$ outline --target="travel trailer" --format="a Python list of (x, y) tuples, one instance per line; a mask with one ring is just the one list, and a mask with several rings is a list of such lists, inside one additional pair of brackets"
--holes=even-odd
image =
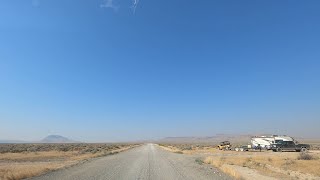
[(294, 141), (294, 139), (292, 137), (284, 135), (274, 135), (270, 136), (256, 136), (251, 138), (252, 149), (253, 148), (259, 148), (259, 146), (264, 149), (271, 150), (272, 146), (272, 144), (276, 144), (281, 142), (284, 141)]

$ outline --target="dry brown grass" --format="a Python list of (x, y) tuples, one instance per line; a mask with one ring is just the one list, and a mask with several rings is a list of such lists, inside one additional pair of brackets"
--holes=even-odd
[(62, 163), (54, 162), (56, 163), (21, 163), (15, 164), (1, 165), (0, 168), (0, 179), (9, 180), (17, 180), (26, 178), (36, 176), (49, 171), (61, 168), (67, 165), (66, 162)]
[[(241, 153), (228, 152), (221, 156), (223, 157), (215, 156), (211, 156), (206, 159), (207, 163), (211, 164), (225, 172), (222, 167), (225, 165), (233, 165), (245, 167), (256, 170), (261, 174), (266, 176), (285, 179), (290, 179), (293, 175), (296, 177), (309, 177), (313, 178), (316, 177), (320, 177), (320, 163), (319, 159), (307, 160), (297, 160), (298, 153), (276, 153), (272, 152), (258, 153), (251, 153), (253, 152), (245, 153)], [(228, 174), (234, 175), (235, 173), (229, 170)], [(319, 156), (320, 153), (314, 153), (313, 156)]]
[(174, 152), (178, 152), (184, 154), (192, 154), (201, 153), (216, 152), (217, 150), (217, 148), (216, 147), (212, 147), (200, 146), (200, 147), (195, 145), (185, 144), (159, 144), (159, 146), (168, 151)]
[(18, 180), (40, 175), (41, 174), (68, 166), (74, 165), (84, 160), (93, 158), (117, 153), (128, 149), (138, 145), (124, 145), (119, 148), (110, 148), (104, 149), (97, 151), (87, 151), (83, 152), (80, 148), (78, 151), (58, 151), (54, 150), (50, 151), (36, 152), (4, 153), (0, 153), (0, 180)]
[(177, 153), (177, 152), (183, 154), (183, 151), (180, 151), (182, 150), (178, 148), (173, 146), (169, 146), (159, 145), (160, 147), (168, 151), (172, 152)]
[(18, 153), (6, 153), (0, 154), (0, 160), (5, 161), (36, 161), (44, 159), (48, 159), (63, 158), (67, 158), (75, 155), (79, 153), (75, 152), (64, 152), (54, 151), (50, 151), (48, 152), (42, 152)]
[(218, 168), (223, 172), (230, 175), (235, 178), (238, 179), (244, 179), (238, 171), (231, 167), (225, 164), (225, 159), (224, 157), (216, 158), (210, 157), (208, 157), (203, 161), (208, 164), (212, 164), (214, 166)]
[(205, 154), (209, 156), (205, 161), (205, 162), (214, 166), (218, 168), (222, 171), (239, 179), (245, 178), (242, 170), (248, 169), (260, 174), (264, 177), (268, 177), (276, 179), (298, 179), (296, 178), (305, 179), (320, 179), (320, 151), (310, 151), (308, 155), (312, 156), (311, 160), (298, 160), (299, 153), (295, 152), (281, 152), (281, 153), (269, 151), (261, 152), (246, 152), (224, 151), (217, 150), (216, 148), (212, 147), (193, 148), (190, 150), (180, 150), (181, 145), (177, 146), (172, 145), (165, 148), (171, 151), (181, 151), (185, 154)]

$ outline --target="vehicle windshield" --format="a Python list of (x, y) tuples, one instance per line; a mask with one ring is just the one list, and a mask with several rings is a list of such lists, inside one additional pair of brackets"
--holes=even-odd
[(282, 140), (275, 140), (275, 144), (281, 144), (285, 141)]

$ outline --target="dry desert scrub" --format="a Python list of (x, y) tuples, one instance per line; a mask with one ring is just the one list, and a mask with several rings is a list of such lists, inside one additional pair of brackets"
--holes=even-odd
[[(236, 168), (230, 170), (225, 168), (231, 168), (236, 166), (240, 167), (244, 167), (255, 170), (260, 174), (265, 176), (284, 179), (298, 178), (303, 179), (307, 178), (314, 179), (312, 178), (320, 179), (320, 163), (319, 158), (320, 152), (316, 153), (313, 153), (313, 155), (307, 154), (289, 153), (272, 153), (274, 152), (256, 153), (252, 152), (242, 153), (229, 152), (222, 155), (216, 156), (211, 156), (206, 158), (205, 162), (219, 168), (224, 172), (229, 174), (237, 178), (242, 176), (241, 172), (236, 172)], [(224, 166), (229, 165), (231, 166)]]
[(315, 157), (310, 154), (305, 152), (301, 152), (298, 157), (297, 159), (300, 160), (312, 160), (317, 159)]
[[(111, 144), (34, 144), (36, 145), (28, 144), (17, 144), (13, 145), (0, 145), (1, 152), (0, 155), (0, 180), (18, 180), (40, 175), (47, 172), (58, 169), (68, 166), (74, 165), (82, 161), (97, 157), (99, 157), (114, 154), (128, 149), (137, 146), (137, 144), (123, 144), (119, 145)], [(30, 149), (34, 149), (31, 152)]]
[(231, 167), (226, 164), (225, 163), (225, 158), (223, 157), (218, 158), (214, 157), (207, 157), (204, 161), (205, 163), (210, 164), (218, 168), (223, 172), (239, 180), (242, 179), (244, 179), (238, 171)]
[(64, 167), (67, 164), (63, 163), (39, 163), (35, 164), (29, 163), (22, 163), (24, 164), (18, 163), (20, 164), (14, 164), (6, 165), (5, 167), (1, 166), (0, 167), (0, 179), (9, 180), (17, 180), (24, 179), (30, 177), (37, 176), (41, 174), (46, 172)]
[(203, 146), (199, 147), (194, 145), (186, 144), (161, 144), (160, 146), (167, 150), (174, 152), (180, 151), (184, 154), (211, 154), (204, 162), (211, 164), (216, 167), (220, 168), (223, 172), (227, 173), (239, 179), (243, 178), (240, 171), (246, 169), (250, 169), (254, 170), (261, 175), (268, 177), (272, 177), (275, 179), (320, 179), (320, 151), (311, 151), (308, 153), (300, 154), (296, 152), (274, 152), (270, 151), (260, 152), (246, 152), (224, 151), (218, 151), (215, 147), (211, 146)]
[(216, 146), (201, 145), (197, 144), (167, 144), (161, 143), (163, 144), (158, 144), (159, 146), (168, 151), (174, 152), (178, 152), (182, 154), (192, 154), (206, 152), (213, 152), (217, 150)]
[(176, 147), (171, 145), (159, 144), (160, 147), (168, 151), (180, 154), (183, 154), (183, 151), (180, 149)]

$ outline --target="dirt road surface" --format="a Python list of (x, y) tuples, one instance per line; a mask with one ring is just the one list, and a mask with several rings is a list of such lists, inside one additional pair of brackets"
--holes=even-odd
[(38, 177), (32, 178), (32, 180), (85, 180), (89, 179), (100, 180), (152, 180), (196, 180), (231, 179), (231, 178), (221, 173), (209, 165), (201, 164), (201, 161), (197, 160), (197, 157), (169, 152), (154, 144), (148, 144), (117, 154), (96, 159), (82, 164), (48, 173)]

